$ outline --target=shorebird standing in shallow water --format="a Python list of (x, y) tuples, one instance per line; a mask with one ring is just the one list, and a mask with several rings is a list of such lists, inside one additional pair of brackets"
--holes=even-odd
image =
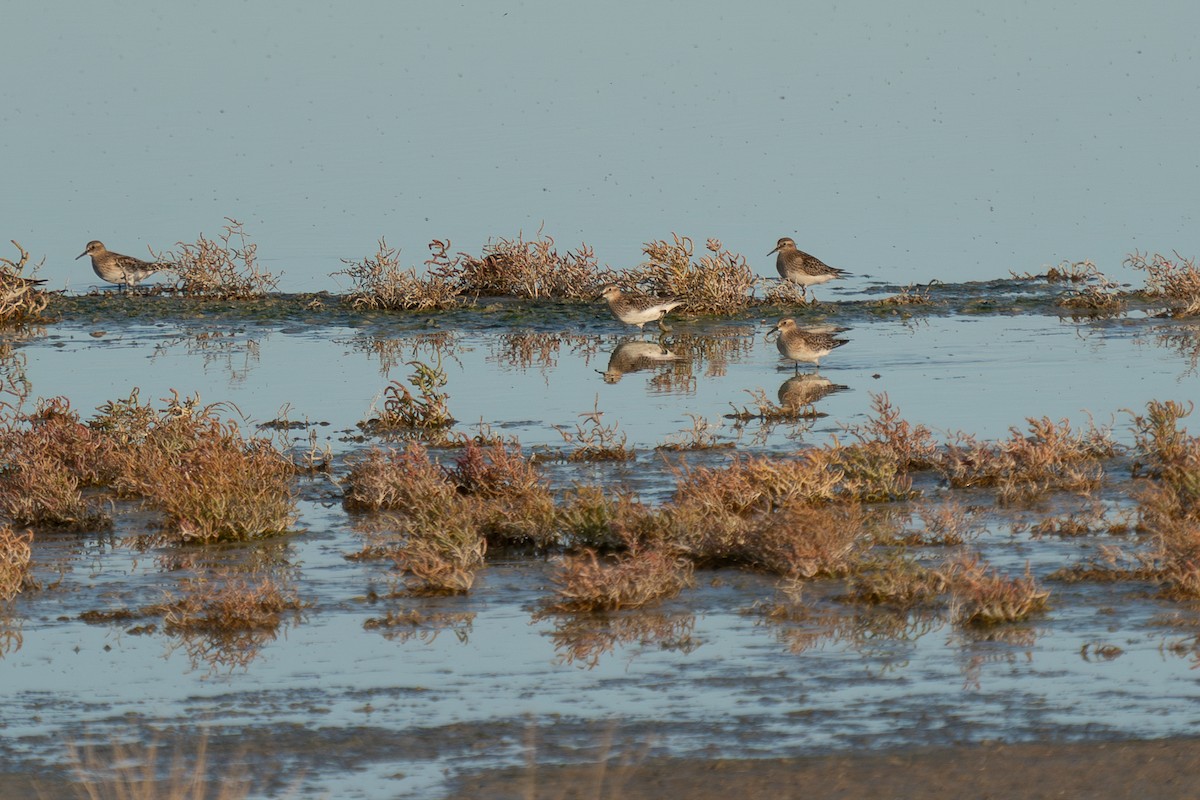
[(793, 318), (785, 318), (766, 334), (768, 341), (772, 333), (779, 332), (775, 343), (781, 355), (794, 361), (797, 373), (800, 361), (807, 362), (819, 366), (819, 360), (836, 348), (848, 343), (849, 340), (837, 338), (830, 332), (806, 330), (798, 328)]
[(90, 255), (93, 270), (98, 277), (107, 282), (119, 285), (123, 290), (127, 287), (131, 287), (157, 272), (172, 266), (165, 263), (151, 263), (107, 250), (102, 242), (94, 240), (87, 244), (85, 251), (76, 257), (76, 261), (86, 255)]
[(657, 320), (661, 330), (669, 331), (662, 321), (667, 313), (682, 304), (682, 300), (635, 295), (625, 295), (618, 286), (610, 285), (603, 290), (601, 297), (606, 300), (610, 309), (616, 318), (626, 324), (635, 326), (642, 330), (645, 323)]
[(778, 253), (776, 267), (781, 279), (800, 285), (803, 293), (810, 287), (850, 274), (843, 270), (829, 266), (814, 256), (798, 249), (793, 239), (786, 237), (779, 239), (776, 246), (768, 255)]

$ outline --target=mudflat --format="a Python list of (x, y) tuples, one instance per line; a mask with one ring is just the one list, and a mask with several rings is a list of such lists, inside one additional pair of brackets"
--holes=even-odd
[(1200, 739), (1175, 738), (1158, 740), (1093, 743), (1055, 743), (991, 744), (793, 758), (755, 759), (647, 759), (639, 763), (528, 767), (481, 773), (460, 780), (447, 799), (489, 798), (493, 800), (554, 798), (558, 800), (618, 798), (633, 800), (687, 797), (696, 800), (768, 798), (815, 800), (857, 800), (861, 798), (1031, 800), (1043, 798), (1088, 798), (1162, 800), (1200, 797)]

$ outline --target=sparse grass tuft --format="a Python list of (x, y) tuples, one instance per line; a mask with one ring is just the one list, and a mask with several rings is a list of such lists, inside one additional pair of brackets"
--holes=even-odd
[(1135, 251), (1125, 259), (1124, 265), (1147, 273), (1145, 292), (1148, 296), (1163, 298), (1171, 304), (1171, 315), (1176, 316), (1191, 316), (1200, 313), (1200, 271), (1196, 266), (1194, 258), (1188, 260), (1175, 251), (1173, 259), (1156, 253), (1152, 255)]
[(178, 242), (179, 250), (165, 253), (165, 259), (174, 263), (174, 269), (178, 273), (177, 290), (187, 296), (220, 300), (243, 300), (261, 297), (277, 289), (278, 276), (257, 267), (257, 245), (248, 241), (242, 222), (226, 217), (227, 222), (217, 240), (208, 239), (202, 233), (195, 243)]
[(371, 431), (438, 431), (454, 424), (455, 420), (451, 415), (447, 405), (448, 393), (439, 391), (448, 381), (439, 356), (435, 365), (413, 360), (407, 363), (415, 369), (408, 379), (419, 395), (415, 395), (399, 381), (393, 381), (384, 390), (384, 408), (377, 416), (359, 425)]
[(660, 444), (657, 449), (673, 451), (684, 451), (707, 450), (733, 446), (733, 442), (722, 442), (718, 440), (717, 433), (721, 426), (714, 426), (704, 417), (690, 413), (686, 415), (692, 419), (692, 427), (681, 431), (675, 435), (675, 439)]
[(624, 461), (636, 459), (635, 451), (626, 447), (627, 438), (625, 434), (619, 431), (619, 422), (608, 426), (602, 422), (603, 412), (599, 411), (597, 394), (593, 411), (579, 414), (583, 421), (576, 424), (576, 430), (572, 432), (556, 426), (559, 433), (568, 444), (574, 444), (574, 449), (565, 457), (569, 461)]
[(439, 310), (457, 307), (462, 289), (455, 263), (444, 256), (450, 242), (435, 241), (429, 245), (435, 256), (426, 263), (429, 268), (424, 276), (418, 275), (415, 269), (404, 269), (400, 267), (398, 250), (387, 246), (385, 238), (380, 238), (377, 253), (359, 261), (342, 259), (347, 268), (332, 274), (348, 276), (354, 284), (348, 299), (354, 308), (370, 310), (411, 310), (420, 311)]
[(818, 412), (811, 403), (795, 403), (785, 402), (786, 398), (781, 398), (781, 405), (775, 405), (762, 388), (744, 390), (751, 398), (751, 404), (739, 407), (730, 402), (732, 412), (724, 416), (740, 425), (756, 420), (766, 423), (789, 422), (814, 419), (824, 416), (823, 412)]

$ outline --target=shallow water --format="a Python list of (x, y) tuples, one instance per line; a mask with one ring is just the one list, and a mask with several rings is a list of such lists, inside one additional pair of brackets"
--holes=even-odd
[[(1197, 395), (1196, 325), (1151, 317), (1145, 307), (1106, 321), (1060, 317), (1045, 289), (992, 278), (1088, 258), (1117, 280), (1142, 285), (1121, 261), (1131, 250), (1194, 253), (1197, 101), (1194, 37), (1200, 9), (1177, 1), (1134, 10), (1073, 2), (1044, 7), (919, 3), (796, 9), (793, 4), (615, 3), (586, 8), (532, 0), (494, 6), (365, 2), (332, 10), (216, 1), (194, 9), (142, 2), (53, 13), (33, 4), (4, 9), (6, 80), (0, 82), (0, 153), (5, 163), (0, 238), (21, 241), (65, 298), (52, 309), (62, 320), (14, 343), (35, 397), (65, 396), (83, 413), (138, 388), (144, 400), (194, 392), (256, 421), (308, 421), (339, 460), (373, 443), (357, 426), (413, 359), (441, 359), (459, 432), (482, 424), (549, 455), (595, 410), (639, 452), (628, 465), (545, 465), (557, 487), (584, 480), (631, 487), (653, 502), (671, 491), (670, 457), (653, 449), (703, 419), (740, 452), (788, 453), (868, 419), (873, 395), (885, 392), (910, 422), (997, 438), (1030, 416), (1109, 424), (1129, 443), (1128, 409)], [(88, 625), (80, 613), (147, 607), (193, 572), (185, 558), (120, 542), (150, 523), (125, 506), (112, 535), (39, 535), (35, 557), (45, 590), (15, 600), (0, 632), (1, 770), (61, 764), (63, 742), (210, 733), (219, 765), (262, 751), (260, 795), (276, 794), (300, 773), (302, 796), (427, 797), (452, 772), (525, 760), (604, 757), (605, 742), (672, 753), (746, 755), (963, 740), (1178, 735), (1196, 731), (1195, 610), (1156, 599), (1144, 585), (1054, 585), (1054, 606), (1034, 623), (988, 640), (933, 621), (870, 615), (830, 599), (839, 587), (819, 583), (808, 592), (820, 615), (806, 623), (774, 623), (744, 609), (776, 595), (773, 580), (737, 572), (702, 573), (696, 587), (650, 614), (615, 619), (599, 633), (532, 616), (550, 590), (550, 565), (509, 553), (490, 562), (468, 598), (370, 600), (387, 586), (384, 566), (344, 559), (363, 543), (326, 478), (305, 481), (297, 532), (276, 542), (206, 554), (208, 560), (258, 558), (279, 566), (309, 607), (277, 636), (232, 653), (137, 628), (154, 619)], [(820, 416), (802, 423), (737, 425), (725, 415), (779, 389), (795, 372), (762, 337), (780, 315), (678, 319), (663, 344), (679, 359), (615, 376), (613, 353), (631, 338), (598, 306), (483, 303), (469, 311), (431, 316), (352, 314), (328, 296), (236, 305), (121, 296), (79, 297), (97, 281), (78, 254), (90, 238), (137, 257), (217, 233), (226, 215), (242, 220), (284, 293), (348, 290), (342, 260), (366, 257), (382, 235), (416, 266), (435, 236), (475, 255), (491, 239), (545, 231), (565, 250), (586, 241), (614, 269), (641, 262), (641, 243), (678, 234), (720, 238), (760, 275), (775, 274), (767, 250), (783, 235), (854, 277), (816, 292), (828, 305), (803, 321), (844, 324), (849, 340), (819, 370), (842, 389), (818, 401)], [(1040, 575), (1091, 556), (1106, 537), (1031, 539), (1009, 516), (984, 514), (983, 555), (1002, 569)], [(906, 315), (871, 309), (866, 303), (907, 283), (937, 280), (940, 306)], [(367, 620), (407, 606), (438, 617), (408, 639), (362, 628)], [(723, 462), (721, 450), (687, 455), (690, 463)], [(1128, 503), (1116, 490), (1103, 498), (1110, 513)], [(1071, 497), (1028, 515), (1072, 510)], [(1124, 651), (1110, 660), (1092, 654), (1106, 643)]]
[[(1193, 734), (1200, 721), (1200, 688), (1195, 677), (1196, 610), (1156, 598), (1144, 584), (1052, 584), (1052, 609), (1030, 623), (983, 634), (961, 629), (942, 618), (895, 615), (839, 603), (837, 582), (814, 581), (804, 593), (811, 615), (799, 621), (770, 621), (753, 607), (778, 598), (773, 578), (728, 570), (698, 573), (697, 586), (658, 607), (591, 622), (534, 614), (551, 592), (551, 563), (516, 553), (493, 553), (470, 595), (454, 598), (381, 598), (388, 588), (386, 564), (345, 560), (364, 543), (332, 482), (304, 478), (296, 533), (260, 544), (195, 553), (133, 549), (121, 539), (149, 522), (125, 505), (112, 535), (39, 534), (34, 557), (42, 583), (62, 582), (11, 603), (9, 628), (20, 632), (0, 660), (6, 699), (0, 720), (9, 744), (0, 770), (28, 770), (63, 758), (56, 742), (134, 740), (207, 730), (220, 763), (249, 758), (265, 795), (302, 773), (302, 796), (426, 797), (457, 771), (540, 759), (579, 759), (605, 745), (675, 754), (744, 756), (954, 742)], [(819, 372), (845, 388), (818, 401), (816, 420), (738, 429), (724, 415), (759, 388), (770, 397), (795, 371), (763, 337), (773, 319), (680, 318), (656, 343), (682, 358), (605, 381), (611, 351), (631, 338), (597, 306), (557, 306), (415, 317), (351, 316), (333, 306), (310, 317), (171, 314), (187, 305), (148, 297), (155, 314), (113, 315), (104, 298), (63, 302), (61, 320), (17, 348), (35, 396), (63, 395), (83, 411), (140, 387), (143, 399), (199, 392), (203, 400), (235, 403), (249, 425), (278, 416), (311, 421), (339, 459), (375, 442), (356, 427), (389, 379), (406, 379), (409, 360), (443, 358), (451, 410), (467, 433), (480, 423), (548, 453), (568, 447), (560, 433), (597, 408), (628, 437), (639, 458), (626, 466), (546, 465), (557, 486), (582, 481), (635, 488), (648, 501), (664, 497), (674, 484), (666, 457), (653, 448), (703, 416), (742, 452), (788, 453), (807, 443), (822, 443), (870, 415), (872, 393), (885, 392), (911, 422), (998, 438), (1029, 415), (1115, 422), (1115, 438), (1132, 440), (1124, 408), (1142, 409), (1149, 399), (1187, 399), (1197, 387), (1186, 325), (1136, 311), (1115, 320), (1070, 320), (1047, 312), (1054, 290), (984, 290), (1010, 311), (966, 314), (957, 304), (981, 287), (945, 286), (946, 305), (905, 319), (880, 315), (861, 303), (822, 309), (851, 330)], [(202, 564), (247, 558), (272, 565), (308, 606), (277, 633), (235, 648), (138, 628), (161, 621), (154, 617), (88, 624), (80, 614), (152, 606)], [(1028, 511), (994, 510), (986, 493), (964, 498), (981, 506), (979, 551), (999, 569), (1040, 576), (1093, 556), (1108, 536), (1033, 539), (1018, 524), (1080, 507), (1069, 495)], [(367, 620), (407, 609), (421, 612), (422, 626), (364, 629)], [(1100, 497), (1112, 513), (1128, 503), (1117, 487)], [(730, 451), (691, 453), (691, 463), (723, 462)], [(268, 763), (237, 749), (238, 741), (271, 753)], [(1103, 644), (1122, 649), (1114, 658), (1095, 654)]]

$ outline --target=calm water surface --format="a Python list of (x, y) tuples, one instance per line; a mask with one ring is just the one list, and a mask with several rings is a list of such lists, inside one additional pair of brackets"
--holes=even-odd
[[(833, 602), (838, 587), (817, 581), (809, 590), (821, 613), (808, 621), (772, 623), (751, 610), (777, 596), (773, 579), (739, 572), (700, 573), (697, 587), (657, 608), (593, 626), (533, 613), (549, 593), (551, 563), (497, 553), (468, 597), (368, 600), (387, 588), (387, 565), (345, 560), (364, 542), (327, 478), (304, 480), (297, 533), (263, 546), (259, 557), (289, 567), (281, 573), (309, 607), (274, 637), (229, 653), (187, 638), (129, 632), (140, 623), (86, 624), (80, 613), (152, 606), (192, 571), (166, 551), (139, 552), (118, 541), (145, 522), (124, 516), (114, 536), (40, 535), (36, 557), (40, 577), (61, 586), (21, 598), (12, 606), (21, 641), (0, 659), (7, 699), (0, 722), (12, 746), (4, 767), (24, 769), (55, 757), (51, 739), (141, 740), (201, 724), (214, 735), (264, 743), (276, 765), (304, 772), (304, 794), (357, 797), (428, 796), (450, 771), (522, 762), (530, 737), (543, 741), (541, 758), (576, 758), (611, 736), (665, 753), (755, 755), (970, 741), (1190, 734), (1200, 722), (1200, 691), (1192, 659), (1193, 610), (1154, 598), (1143, 585), (1053, 585), (1054, 606), (1033, 624), (990, 635), (960, 630), (938, 617), (894, 617)], [(850, 343), (830, 356), (820, 373), (846, 388), (817, 403), (824, 416), (807, 423), (736, 429), (724, 415), (758, 389), (770, 396), (795, 372), (762, 337), (770, 325), (756, 320), (680, 319), (660, 343), (681, 359), (605, 381), (611, 351), (632, 339), (599, 307), (566, 308), (509, 328), (477, 315), (417, 331), (407, 316), (360, 325), (207, 321), (64, 320), (19, 347), (35, 395), (64, 395), (83, 411), (139, 387), (144, 398), (166, 396), (171, 389), (235, 403), (251, 424), (279, 415), (322, 423), (318, 436), (340, 456), (368, 446), (357, 427), (389, 380), (407, 376), (406, 360), (443, 358), (452, 411), (465, 431), (480, 423), (536, 448), (559, 449), (582, 415), (599, 407), (641, 453), (631, 466), (548, 469), (559, 486), (580, 480), (632, 487), (651, 500), (668, 494), (674, 480), (654, 446), (704, 417), (741, 450), (786, 454), (867, 419), (873, 393), (886, 392), (912, 422), (999, 438), (1029, 415), (1113, 424), (1117, 439), (1131, 441), (1126, 408), (1141, 409), (1149, 399), (1186, 399), (1197, 388), (1188, 325), (1132, 313), (1116, 320), (1073, 321), (1046, 314), (933, 316), (872, 321), (850, 305), (829, 311), (850, 324)], [(1068, 496), (1031, 512), (981, 514), (980, 551), (1001, 570), (1040, 575), (1095, 555), (1104, 537), (1034, 540), (1018, 524), (1079, 505)], [(363, 628), (368, 619), (410, 608), (427, 616), (426, 626), (397, 636)], [(1086, 654), (1102, 643), (1124, 651), (1111, 661)], [(718, 452), (691, 456), (700, 464), (728, 457)], [(1114, 512), (1128, 502), (1115, 495), (1104, 498)]]

